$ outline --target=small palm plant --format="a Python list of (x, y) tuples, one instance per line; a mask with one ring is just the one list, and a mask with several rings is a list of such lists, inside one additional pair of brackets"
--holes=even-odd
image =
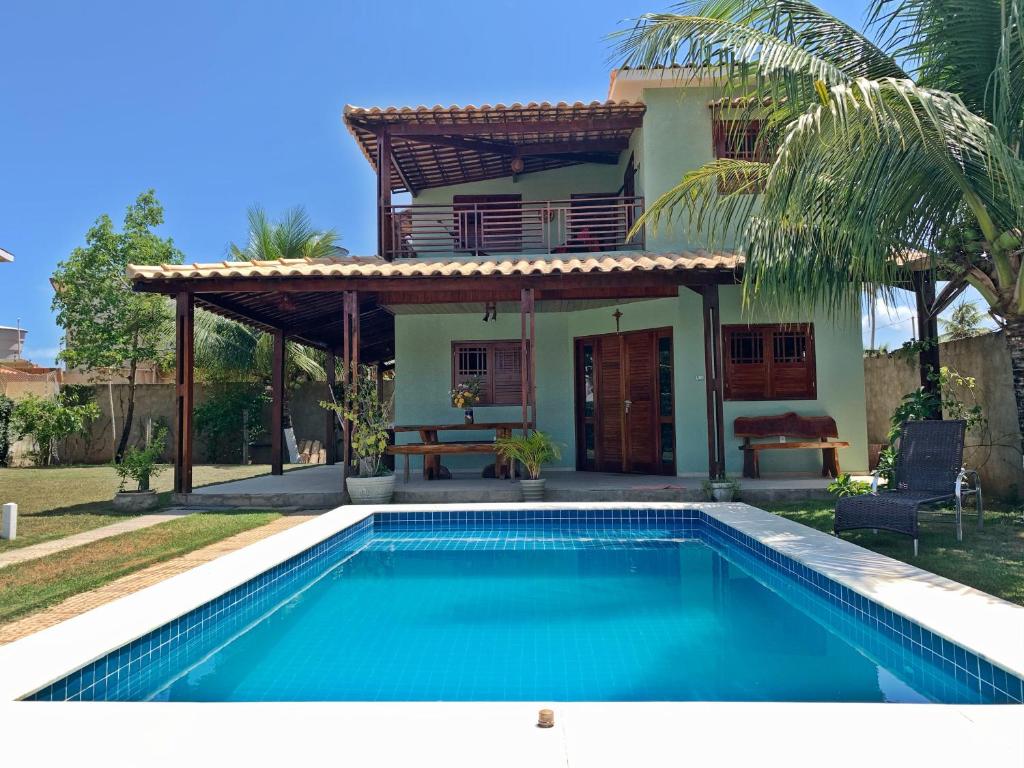
[(503, 437), (497, 440), (497, 451), (504, 458), (510, 461), (517, 461), (525, 467), (530, 480), (539, 480), (542, 465), (561, 459), (560, 447), (545, 432), (535, 431), (528, 435)]

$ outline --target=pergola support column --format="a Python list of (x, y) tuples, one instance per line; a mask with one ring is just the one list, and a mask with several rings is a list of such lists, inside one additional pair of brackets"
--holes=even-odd
[(194, 385), (194, 295), (189, 292), (179, 292), (176, 296), (176, 386), (174, 489), (176, 493), (192, 493), (192, 432)]
[(283, 432), (284, 428), (285, 366), (286, 362), (285, 343), (285, 335), (283, 330), (278, 329), (273, 332), (273, 360), (272, 383), (271, 426), (271, 475), (283, 475), (284, 453), (284, 441)]
[[(935, 310), (936, 296), (935, 273), (931, 270), (913, 271), (912, 282), (916, 301), (917, 319), (917, 336), (921, 345), (919, 353), (919, 371), (921, 386), (925, 392), (941, 395), (939, 382), (937, 376), (940, 369), (940, 352), (938, 344), (938, 318)], [(932, 418), (942, 419), (941, 408), (937, 412), (932, 414)]]
[(525, 436), (532, 426), (536, 430), (536, 392), (535, 377), (536, 337), (534, 288), (522, 288), (520, 299), (521, 331), (520, 358), (521, 402), (522, 406), (522, 431)]
[(392, 253), (392, 227), (390, 207), (391, 203), (391, 176), (393, 160), (391, 134), (385, 127), (377, 136), (377, 186), (378, 208), (378, 255), (382, 258), (390, 258)]
[[(325, 409), (324, 435), (323, 442), (325, 453), (325, 463), (331, 465), (335, 464), (337, 460), (336, 437), (336, 430), (337, 416), (335, 412)], [(327, 396), (328, 403), (333, 401), (333, 393), (336, 382), (336, 359), (333, 350), (326, 353), (325, 365), (326, 383), (328, 389)]]
[[(358, 297), (357, 291), (344, 291), (342, 305), (343, 315), (343, 361), (342, 382), (345, 393), (344, 401), (347, 405), (350, 394), (357, 385), (359, 372), (360, 320)], [(343, 422), (343, 460), (347, 473), (352, 463), (351, 443), (353, 424), (346, 418)]]
[(724, 398), (723, 356), (722, 343), (719, 292), (717, 284), (701, 286), (704, 340), (705, 374), (707, 413), (709, 479), (718, 479), (724, 476), (725, 470)]

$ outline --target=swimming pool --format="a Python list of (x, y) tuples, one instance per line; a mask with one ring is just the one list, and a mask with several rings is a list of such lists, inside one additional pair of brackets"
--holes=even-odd
[(36, 700), (303, 701), (794, 701), (993, 703), (1021, 701), (1021, 679), (699, 509), (657, 508), (375, 512), (228, 591), (31, 694)]

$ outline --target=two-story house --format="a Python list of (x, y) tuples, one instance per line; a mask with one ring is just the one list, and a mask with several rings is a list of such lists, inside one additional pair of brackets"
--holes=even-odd
[[(377, 175), (378, 251), (374, 258), (261, 264), (234, 263), (132, 269), (137, 288), (178, 295), (180, 327), (188, 334), (193, 303), (270, 330), (281, 340), (291, 337), (352, 361), (391, 363), (395, 366), (395, 421), (400, 425), (441, 425), (463, 420), (447, 393), (467, 378), (480, 381), (481, 401), (474, 409), (477, 421), (531, 424), (564, 445), (562, 465), (566, 469), (674, 475), (738, 474), (743, 460), (731, 426), (736, 417), (790, 412), (832, 416), (849, 447), (841, 454), (845, 468), (864, 469), (867, 459), (860, 317), (780, 316), (759, 307), (741, 307), (742, 258), (729, 250), (710, 251), (688, 237), (685, 222), (630, 234), (645, 205), (675, 185), (685, 172), (723, 154), (753, 152), (753, 144), (722, 139), (737, 134), (734, 115), (714, 86), (659, 71), (615, 71), (606, 102), (452, 107), (345, 108), (343, 120)], [(820, 471), (822, 457), (813, 451), (776, 451), (764, 459), (764, 471)], [(443, 457), (449, 470), (479, 470), (486, 461), (475, 455)], [(398, 443), (417, 441), (417, 432), (398, 432)]]

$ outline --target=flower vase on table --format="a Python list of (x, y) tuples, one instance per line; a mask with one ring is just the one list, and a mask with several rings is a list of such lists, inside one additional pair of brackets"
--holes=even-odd
[(455, 385), (450, 392), (450, 399), (453, 407), (464, 409), (464, 420), (466, 424), (473, 424), (474, 420), (473, 405), (479, 402), (481, 385), (479, 378), (469, 378)]

